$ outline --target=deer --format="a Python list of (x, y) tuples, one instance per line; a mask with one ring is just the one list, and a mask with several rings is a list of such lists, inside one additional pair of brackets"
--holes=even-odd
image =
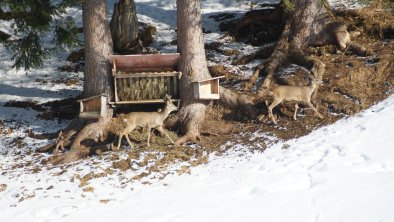
[[(319, 116), (319, 118), (323, 119), (323, 117), (316, 109), (311, 102), (311, 98), (313, 93), (318, 85), (322, 82), (317, 80), (316, 81), (315, 77), (311, 77), (311, 83), (307, 86), (296, 86), (280, 85), (275, 87), (267, 92), (265, 91), (259, 91), (258, 94), (259, 96), (265, 98), (270, 97), (273, 99), (269, 107), (267, 100), (265, 102), (267, 106), (268, 110), (268, 114), (274, 124), (278, 124), (277, 123), (274, 116), (271, 110), (281, 103), (285, 101), (296, 101), (294, 114), (292, 119), (296, 120), (296, 116), (298, 108), (298, 101), (305, 104), (312, 108), (315, 113)], [(262, 115), (259, 118), (260, 122), (262, 119)]]
[(131, 112), (127, 114), (119, 114), (118, 118), (120, 119), (124, 126), (121, 130), (117, 130), (116, 135), (119, 136), (118, 143), (116, 149), (119, 149), (123, 137), (126, 137), (128, 144), (133, 147), (130, 141), (128, 136), (135, 128), (140, 127), (145, 128), (148, 134), (147, 145), (149, 148), (150, 144), (150, 138), (151, 130), (154, 129), (158, 130), (161, 135), (165, 135), (174, 145), (174, 142), (164, 130), (163, 125), (164, 120), (168, 117), (171, 112), (178, 110), (178, 107), (173, 104), (169, 95), (166, 95), (164, 99), (165, 105), (163, 110), (160, 109), (156, 112)]

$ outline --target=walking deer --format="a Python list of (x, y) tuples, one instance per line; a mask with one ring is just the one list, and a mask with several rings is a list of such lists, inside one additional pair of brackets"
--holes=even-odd
[[(258, 96), (267, 97), (271, 97), (274, 99), (269, 106), (266, 100), (266, 104), (268, 108), (268, 112), (269, 116), (274, 123), (277, 124), (274, 116), (271, 110), (284, 101), (294, 101), (303, 103), (307, 105), (314, 110), (314, 111), (320, 118), (324, 118), (316, 109), (311, 102), (311, 97), (316, 88), (321, 81), (316, 80), (313, 76), (310, 83), (308, 86), (287, 86), (283, 85), (277, 86), (272, 89), (267, 93), (260, 91)], [(296, 115), (298, 108), (298, 103), (296, 103), (294, 112), (293, 119), (296, 120)], [(261, 116), (260, 119), (261, 121)]]
[(173, 144), (174, 142), (165, 131), (163, 127), (163, 123), (164, 121), (172, 111), (178, 110), (178, 107), (173, 104), (169, 95), (166, 95), (164, 99), (165, 104), (165, 108), (162, 110), (159, 109), (158, 112), (133, 112), (126, 114), (121, 114), (117, 117), (120, 118), (124, 125), (123, 129), (115, 133), (119, 136), (117, 148), (115, 149), (119, 149), (123, 136), (125, 136), (130, 146), (133, 147), (129, 139), (128, 134), (133, 131), (137, 127), (142, 127), (146, 129), (148, 135), (147, 144), (148, 148), (150, 145), (150, 138), (151, 130), (155, 129), (159, 131), (161, 135), (165, 135)]

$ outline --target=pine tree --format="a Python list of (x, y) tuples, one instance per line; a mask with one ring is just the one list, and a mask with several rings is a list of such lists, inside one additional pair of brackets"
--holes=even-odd
[(48, 0), (2, 0), (0, 3), (0, 20), (12, 21), (12, 38), (4, 39), (3, 44), (13, 53), (12, 60), (15, 61), (13, 66), (17, 69), (23, 68), (28, 71), (32, 68), (42, 66), (43, 60), (49, 55), (49, 49), (44, 47), (42, 40), (44, 33), (52, 30), (51, 24), (55, 26), (54, 31), (54, 39), (59, 45), (68, 46), (74, 46), (78, 44), (77, 38), (75, 37), (78, 30), (73, 20), (69, 17), (65, 17), (65, 8), (79, 4), (79, 0), (61, 0), (56, 2)]

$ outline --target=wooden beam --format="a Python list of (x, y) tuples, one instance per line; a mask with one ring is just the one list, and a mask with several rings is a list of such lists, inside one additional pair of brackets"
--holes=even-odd
[(143, 77), (175, 77), (179, 75), (178, 72), (140, 72), (140, 73), (122, 74), (116, 74), (115, 77), (118, 78), (126, 78)]
[[(110, 104), (122, 105), (123, 104), (141, 104), (158, 103), (164, 103), (164, 100), (163, 99), (160, 99), (156, 100), (146, 100), (130, 101), (126, 101), (114, 102), (110, 102)], [(181, 100), (179, 99), (171, 99), (172, 102), (178, 102)]]
[(81, 118), (92, 119), (96, 119), (100, 118), (100, 112), (82, 112), (84, 113), (80, 113), (79, 116)]
[(175, 53), (171, 54), (155, 54), (133, 55), (110, 55), (109, 60), (112, 64), (115, 60), (119, 69), (126, 68), (131, 68), (135, 69), (142, 68), (167, 68), (176, 69), (180, 59), (180, 53)]

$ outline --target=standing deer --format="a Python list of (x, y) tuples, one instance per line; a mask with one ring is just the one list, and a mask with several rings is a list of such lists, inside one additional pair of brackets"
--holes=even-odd
[[(308, 86), (285, 86), (283, 85), (277, 86), (272, 89), (267, 93), (260, 91), (258, 96), (267, 97), (271, 97), (274, 99), (269, 106), (266, 100), (266, 104), (268, 108), (268, 112), (269, 116), (274, 123), (277, 124), (274, 116), (272, 113), (272, 109), (284, 101), (294, 101), (303, 103), (307, 105), (313, 109), (315, 113), (320, 117), (318, 118), (324, 118), (316, 109), (311, 102), (311, 97), (316, 88), (321, 81), (317, 81), (313, 76), (310, 83)], [(293, 119), (296, 120), (296, 115), (298, 108), (298, 103), (296, 103), (294, 112)], [(260, 122), (262, 117), (260, 117)]]
[(164, 121), (172, 111), (178, 110), (178, 107), (174, 105), (171, 101), (171, 97), (167, 94), (164, 99), (165, 104), (165, 108), (156, 112), (133, 112), (126, 114), (121, 114), (117, 117), (120, 118), (123, 123), (124, 127), (116, 132), (115, 132), (119, 137), (117, 148), (118, 150), (121, 144), (121, 139), (125, 136), (130, 146), (132, 147), (131, 143), (129, 139), (128, 134), (133, 131), (137, 127), (142, 127), (146, 129), (148, 135), (147, 144), (148, 148), (150, 145), (150, 139), (151, 129), (155, 129), (159, 131), (161, 135), (164, 134), (173, 144), (174, 142), (165, 131), (163, 127), (163, 123)]

